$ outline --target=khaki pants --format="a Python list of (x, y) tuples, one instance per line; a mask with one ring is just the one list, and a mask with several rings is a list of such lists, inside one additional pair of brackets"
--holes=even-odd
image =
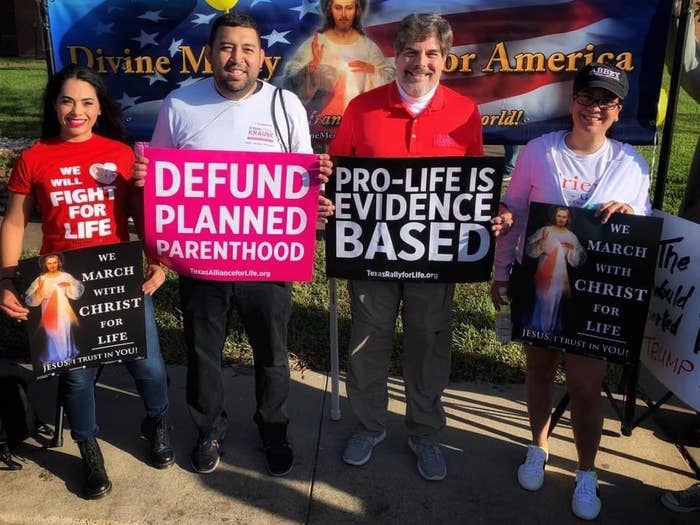
[(352, 310), (352, 325), (347, 375), (347, 390), (352, 409), (359, 421), (358, 431), (374, 434), (380, 434), (385, 428), (388, 399), (387, 384), (395, 325), (400, 306), (404, 330), (403, 345), (403, 374), (406, 391), (407, 407), (405, 422), (410, 435), (425, 438), (433, 438), (445, 425), (445, 416), (440, 397), (449, 380), (450, 368), (452, 306), (455, 284), (427, 283), (407, 283), (372, 281), (349, 281)]

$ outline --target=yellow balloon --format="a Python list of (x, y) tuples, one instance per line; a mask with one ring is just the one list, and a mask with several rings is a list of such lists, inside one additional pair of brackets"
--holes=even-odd
[(206, 0), (206, 3), (215, 9), (227, 12), (231, 9), (237, 4), (238, 0)]
[(659, 95), (657, 106), (656, 126), (659, 127), (663, 124), (666, 114), (668, 102), (668, 96), (666, 90), (663, 88), (661, 88)]

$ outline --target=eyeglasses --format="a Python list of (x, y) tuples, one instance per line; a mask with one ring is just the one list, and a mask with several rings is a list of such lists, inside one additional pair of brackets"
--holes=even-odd
[(610, 110), (614, 109), (620, 105), (617, 97), (610, 97), (596, 98), (586, 93), (579, 93), (574, 96), (574, 100), (579, 104), (585, 107), (589, 107), (595, 104), (602, 110)]

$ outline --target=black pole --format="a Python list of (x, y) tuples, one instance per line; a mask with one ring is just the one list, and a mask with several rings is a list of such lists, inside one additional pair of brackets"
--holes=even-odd
[(661, 210), (663, 206), (665, 187), (670, 159), (673, 131), (680, 86), (680, 80), (683, 50), (687, 35), (688, 21), (692, 14), (690, 0), (682, 0), (678, 31), (675, 45), (669, 90), (669, 97), (665, 123), (663, 127), (662, 141), (659, 156), (659, 163), (653, 201), (653, 208)]
[(626, 375), (624, 398), (624, 402), (622, 414), (621, 434), (625, 436), (631, 436), (634, 425), (637, 396), (637, 387), (639, 379), (640, 369), (639, 360), (623, 368), (623, 375)]
[(48, 448), (59, 448), (63, 446), (64, 410), (62, 399), (62, 391), (60, 383), (57, 381), (54, 427), (54, 434), (50, 444), (49, 443)]
[(36, 0), (37, 7), (43, 35), (45, 48), (45, 56), (47, 67), (48, 76), (51, 77), (55, 73), (52, 41), (50, 32), (48, 12), (48, 0)]

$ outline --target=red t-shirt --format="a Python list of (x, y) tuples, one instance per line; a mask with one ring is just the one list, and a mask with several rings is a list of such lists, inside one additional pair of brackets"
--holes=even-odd
[(470, 99), (440, 84), (425, 110), (416, 116), (411, 115), (404, 106), (395, 81), (359, 95), (351, 100), (343, 114), (341, 124), (328, 150), (331, 155), (378, 157), (478, 156), (483, 155), (482, 125), (477, 105)]
[(41, 141), (23, 152), (12, 172), (8, 185), (9, 191), (34, 197), (41, 211), (43, 236), (41, 254), (45, 253), (121, 242), (129, 239), (125, 206), (132, 190), (131, 173), (134, 157), (132, 150), (125, 144), (94, 134), (88, 141), (76, 143), (64, 141), (58, 138)]

